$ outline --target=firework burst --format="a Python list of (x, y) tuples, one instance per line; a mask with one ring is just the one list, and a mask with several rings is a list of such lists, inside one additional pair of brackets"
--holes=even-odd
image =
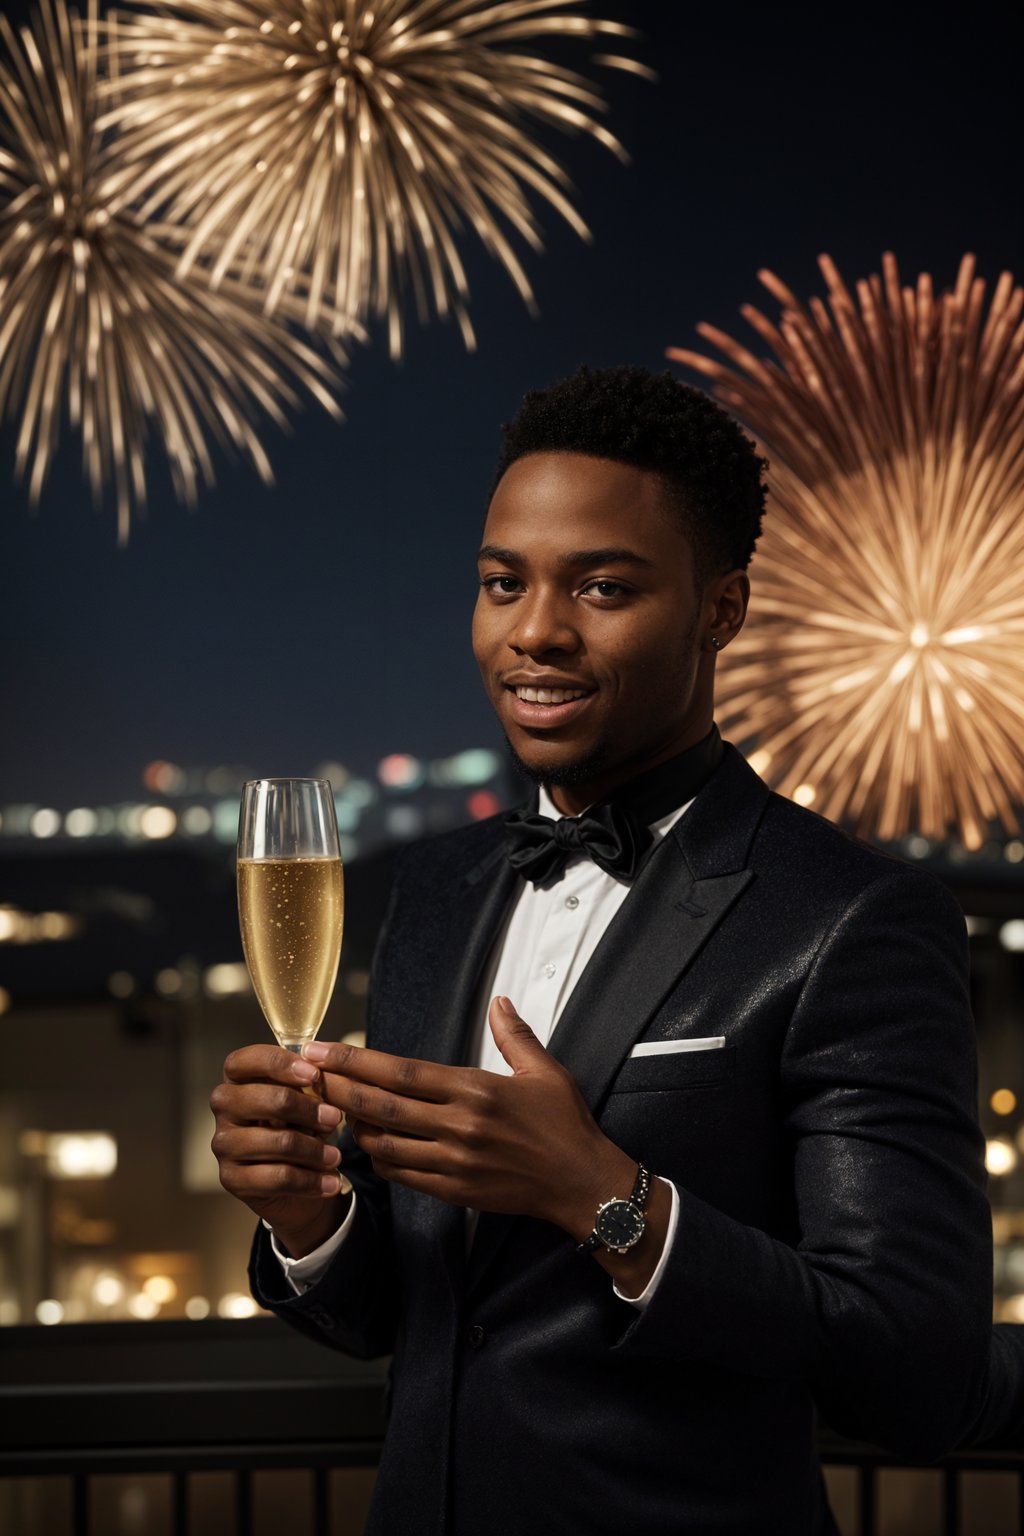
[(675, 347), (667, 354), (714, 381), (714, 393), (754, 431), (771, 456), (771, 511), (755, 564), (751, 620), (722, 665), (719, 720), (757, 750), (751, 760), (782, 792), (888, 842), (911, 829), (939, 839), (954, 830), (968, 849), (980, 847), (992, 822), (1015, 834), (1024, 792), (1024, 449), (1024, 294), (1007, 272), (1000, 277), (986, 311), (985, 285), (966, 256), (953, 291), (937, 295), (927, 273), (903, 287), (893, 255), (885, 255), (882, 275), (857, 283), (855, 300), (828, 256), (819, 260), (829, 295), (806, 306), (770, 272), (759, 278), (783, 309), (778, 325), (749, 305), (741, 313), (776, 356), (764, 361), (727, 335), (705, 324), (697, 329), (733, 366)]
[[(328, 306), (337, 314), (387, 318), (392, 356), (401, 353), (403, 292), (411, 289), (421, 319), (430, 307), (457, 318), (468, 346), (473, 346), (466, 277), (455, 238), (467, 224), (508, 272), (528, 306), (533, 304), (531, 285), (510, 236), (542, 249), (531, 193), (554, 207), (582, 237), (589, 238), (563, 167), (530, 138), (529, 125), (536, 122), (588, 134), (625, 160), (625, 151), (600, 121), (604, 99), (584, 77), (526, 50), (538, 40), (633, 35), (630, 28), (573, 14), (558, 0), (289, 0), (169, 0), (159, 14), (123, 15), (111, 25), (109, 47), (119, 100), (104, 120), (123, 135), (123, 196), (190, 228), (179, 270), (184, 273), (214, 247), (213, 283), (236, 261), (265, 286), (265, 308), (272, 313), (298, 280), (306, 284), (305, 324), (318, 328)], [(604, 54), (595, 61), (648, 76), (653, 73), (632, 59)]]
[(136, 215), (113, 203), (109, 184), (117, 169), (117, 146), (104, 143), (97, 127), (96, 52), (98, 22), (94, 3), (84, 24), (86, 48), (78, 47), (77, 20), (59, 0), (42, 0), (37, 26), (15, 35), (0, 15), (0, 35), (8, 54), (0, 59), (0, 412), (21, 417), (16, 443), (16, 472), (29, 477), (29, 497), (38, 502), (57, 446), (63, 417), (82, 435), (84, 470), (97, 501), (108, 483), (116, 487), (119, 539), (126, 540), (132, 508), (145, 504), (144, 451), (152, 429), (162, 438), (177, 495), (193, 503), (199, 483), (213, 484), (210, 439), (246, 455), (267, 483), (273, 476), (256, 427), (262, 414), (286, 426), (285, 408), (299, 404), (295, 383), (312, 392), (337, 417), (338, 371), (262, 312), (259, 302), (232, 271), (213, 294), (199, 272), (188, 285), (175, 278), (176, 256), (160, 236), (175, 239), (174, 232), (146, 228)]

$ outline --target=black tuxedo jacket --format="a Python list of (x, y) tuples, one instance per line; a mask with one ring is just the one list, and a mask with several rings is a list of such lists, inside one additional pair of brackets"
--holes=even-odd
[[(679, 1189), (680, 1228), (656, 1295), (642, 1315), (614, 1295), (609, 1277), (558, 1228), (532, 1219), (484, 1214), (467, 1260), (464, 1211), (378, 1180), (354, 1146), (345, 1159), (359, 1195), (354, 1227), (325, 1277), (301, 1297), (290, 1296), (261, 1230), (250, 1270), (255, 1297), (301, 1330), (358, 1357), (394, 1352), (391, 1420), (368, 1530), (379, 1536), (580, 1536), (833, 1533), (815, 1450), (815, 1410), (839, 1431), (913, 1456), (938, 1457), (971, 1431), (988, 1386), (992, 1267), (963, 914), (932, 877), (848, 838), (822, 819), (772, 794), (731, 747), (719, 768), (644, 867), (568, 1002), (548, 1047), (573, 1073), (607, 1136)], [(460, 1063), (482, 971), (518, 881), (506, 862), (498, 817), (409, 850), (398, 873), (371, 980), (370, 1043), (384, 1051)], [(630, 1057), (637, 1041), (720, 1035), (725, 1048)]]

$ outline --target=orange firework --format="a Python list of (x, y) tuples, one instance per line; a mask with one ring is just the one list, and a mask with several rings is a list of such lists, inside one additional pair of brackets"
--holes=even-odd
[(769, 517), (754, 567), (751, 619), (722, 664), (718, 721), (752, 749), (751, 761), (781, 792), (887, 842), (913, 830), (937, 839), (956, 831), (966, 848), (980, 847), (992, 822), (1015, 834), (1024, 793), (1024, 332), (1024, 292), (1004, 272), (988, 303), (972, 256), (964, 256), (953, 291), (936, 295), (928, 273), (902, 287), (894, 256), (885, 254), (882, 274), (856, 283), (856, 301), (828, 256), (819, 259), (829, 298), (804, 304), (771, 272), (758, 277), (783, 308), (777, 325), (751, 305), (741, 313), (776, 356), (765, 361), (710, 325), (697, 329), (733, 366), (675, 347), (667, 355), (713, 380), (715, 394), (751, 428), (771, 456)]
[[(468, 286), (456, 238), (468, 226), (503, 265), (529, 306), (534, 296), (512, 236), (539, 250), (542, 242), (530, 198), (546, 200), (584, 238), (589, 231), (575, 208), (567, 174), (531, 135), (534, 123), (588, 134), (625, 160), (623, 148), (602, 123), (604, 98), (588, 80), (530, 48), (537, 41), (633, 36), (631, 28), (577, 14), (558, 0), (170, 0), (159, 11), (119, 16), (109, 27), (113, 104), (104, 121), (122, 132), (121, 196), (189, 228), (179, 271), (213, 251), (215, 286), (233, 260), (244, 260), (272, 313), (297, 281), (305, 283), (306, 325), (320, 328), (327, 307), (342, 316), (387, 317), (392, 355), (402, 351), (402, 294), (410, 289), (422, 317), (431, 301), (439, 315), (455, 315), (469, 346)], [(652, 72), (631, 58), (603, 54), (595, 62), (650, 77)]]

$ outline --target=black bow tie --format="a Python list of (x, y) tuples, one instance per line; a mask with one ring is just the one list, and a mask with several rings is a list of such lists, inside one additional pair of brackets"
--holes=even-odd
[(535, 811), (520, 810), (505, 818), (507, 852), (513, 868), (536, 885), (544, 885), (561, 873), (573, 853), (584, 852), (604, 871), (622, 880), (634, 879), (654, 841), (649, 826), (693, 798), (720, 761), (724, 749), (716, 726), (707, 737), (695, 746), (620, 787), (613, 795), (578, 816), (554, 820)]

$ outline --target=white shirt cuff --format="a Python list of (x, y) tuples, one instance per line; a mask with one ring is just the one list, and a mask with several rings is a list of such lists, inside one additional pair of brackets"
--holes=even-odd
[(644, 1311), (653, 1297), (664, 1271), (677, 1229), (679, 1213), (679, 1198), (677, 1189), (669, 1180), (661, 1179), (660, 1181), (667, 1184), (671, 1192), (672, 1201), (669, 1221), (664, 1244), (658, 1263), (646, 1287), (638, 1297), (631, 1297), (622, 1292), (617, 1285), (613, 1285), (616, 1296), (630, 1304), (640, 1312)]
[(299, 1296), (322, 1278), (335, 1254), (343, 1243), (353, 1221), (357, 1198), (353, 1192), (348, 1211), (340, 1227), (320, 1245), (309, 1253), (298, 1259), (289, 1257), (279, 1245), (270, 1224), (264, 1219), (263, 1225), (270, 1235), (271, 1248), (281, 1265), (290, 1288)]

